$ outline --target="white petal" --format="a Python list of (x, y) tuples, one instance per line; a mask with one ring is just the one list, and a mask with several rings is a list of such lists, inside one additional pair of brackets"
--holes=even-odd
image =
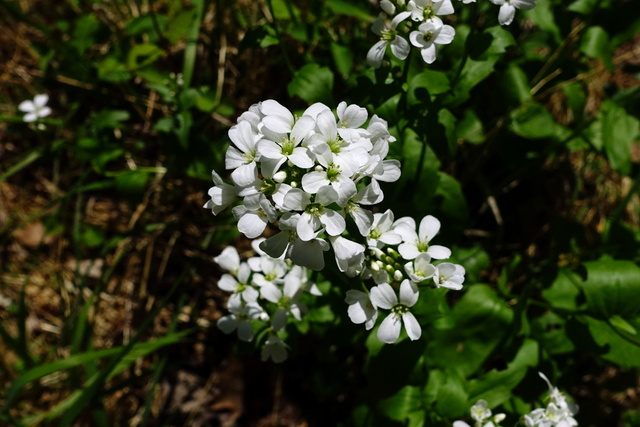
[(34, 98), (33, 102), (35, 106), (41, 109), (46, 105), (49, 99), (49, 96), (45, 94), (39, 94), (34, 97)]
[(419, 295), (419, 291), (417, 285), (405, 278), (401, 284), (399, 293), (400, 295), (399, 302), (411, 308), (418, 301)]
[(244, 234), (247, 238), (252, 239), (257, 237), (261, 235), (266, 227), (267, 222), (260, 215), (252, 213), (247, 213), (240, 218), (238, 222), (238, 230)]
[(430, 64), (434, 62), (437, 56), (437, 48), (435, 44), (431, 44), (431, 45), (422, 49), (421, 50), (421, 55), (423, 59), (426, 63)]
[(260, 248), (266, 253), (270, 256), (274, 258), (279, 258), (285, 251), (289, 243), (289, 239), (290, 233), (286, 231), (283, 231), (267, 239), (260, 244)]
[(382, 63), (388, 42), (381, 40), (374, 44), (370, 49), (367, 54), (366, 58), (367, 62), (371, 67), (375, 68), (379, 68)]
[(323, 252), (328, 250), (328, 245), (323, 240), (317, 239), (314, 239), (306, 242), (299, 239), (293, 246), (290, 255), (290, 260), (297, 265), (311, 269), (315, 271), (321, 271), (325, 265)]
[(415, 259), (420, 253), (417, 248), (414, 244), (403, 243), (398, 246), (398, 252), (401, 254), (404, 259), (409, 260)]
[(312, 158), (308, 149), (304, 147), (296, 147), (293, 152), (288, 158), (294, 165), (300, 167), (298, 168), (306, 169), (310, 168), (314, 166), (314, 162)]
[(395, 343), (399, 337), (402, 323), (399, 317), (392, 313), (386, 317), (380, 325), (377, 334), (378, 339), (383, 342), (389, 344)]
[(518, 9), (525, 10), (529, 10), (534, 8), (536, 4), (536, 0), (511, 0), (511, 4)]
[(283, 157), (282, 150), (282, 146), (281, 146), (273, 141), (265, 139), (261, 139), (256, 146), (258, 152), (263, 156), (270, 159), (279, 159)]
[(300, 239), (304, 241), (309, 241), (317, 236), (318, 232), (321, 228), (321, 224), (319, 220), (314, 216), (306, 212), (304, 212), (300, 217), (296, 227), (296, 231)]
[(419, 230), (419, 236), (420, 240), (425, 240), (430, 241), (439, 231), (441, 227), (440, 221), (436, 218), (430, 215), (427, 215), (421, 220)]
[(399, 59), (404, 60), (406, 59), (410, 51), (410, 46), (408, 42), (404, 38), (400, 36), (396, 36), (394, 40), (390, 45), (392, 53)]
[(23, 121), (26, 122), (33, 122), (37, 120), (38, 119), (38, 115), (34, 112), (32, 112), (25, 114), (23, 117)]
[(448, 248), (443, 246), (437, 245), (431, 245), (433, 246), (429, 246), (426, 252), (428, 254), (434, 259), (440, 260), (444, 259), (448, 259), (451, 255), (451, 250)]
[(444, 44), (448, 44), (452, 42), (455, 36), (455, 29), (452, 27), (448, 25), (444, 25), (441, 29), (438, 35), (434, 41), (434, 43), (443, 45)]
[(217, 327), (221, 330), (226, 334), (230, 334), (237, 328), (238, 324), (234, 315), (230, 315), (219, 318), (217, 322)]
[(306, 206), (310, 203), (310, 196), (305, 192), (296, 188), (292, 188), (294, 189), (289, 190), (285, 196), (283, 204), (286, 209), (300, 211), (304, 210)]
[(27, 112), (28, 113), (33, 112), (36, 110), (36, 106), (33, 101), (29, 100), (24, 100), (26, 101), (22, 101), (18, 106), (18, 109), (23, 112)]
[(282, 308), (278, 308), (272, 318), (272, 326), (275, 331), (279, 331), (283, 329), (286, 325), (288, 318), (288, 314), (286, 310)]
[(291, 132), (290, 138), (293, 140), (296, 146), (300, 144), (310, 133), (314, 128), (316, 124), (315, 120), (312, 117), (303, 115), (295, 124)]
[(233, 292), (235, 291), (238, 284), (237, 280), (232, 276), (228, 274), (223, 274), (221, 278), (218, 281), (218, 287), (223, 290), (229, 292)]
[(411, 340), (418, 340), (421, 336), (421, 329), (420, 325), (413, 314), (409, 312), (403, 314), (402, 319), (406, 330), (408, 335)]
[(398, 300), (395, 292), (391, 286), (387, 283), (383, 283), (372, 288), (370, 292), (370, 299), (373, 304), (377, 307), (385, 309), (390, 309), (394, 306), (398, 304)]
[(262, 298), (266, 299), (271, 302), (276, 303), (282, 298), (282, 291), (278, 287), (271, 283), (267, 283), (260, 288), (260, 294)]
[(339, 196), (335, 189), (330, 186), (324, 186), (319, 189), (316, 195), (315, 202), (325, 206), (335, 202), (339, 199)]
[(251, 124), (246, 121), (241, 122), (229, 129), (228, 136), (238, 149), (245, 153), (249, 153), (253, 151), (255, 147), (254, 135), (252, 131)]
[(516, 8), (512, 4), (508, 3), (504, 3), (500, 8), (498, 18), (500, 25), (508, 25), (514, 20)]
[(234, 147), (229, 147), (225, 154), (225, 169), (235, 169), (245, 164), (248, 160), (241, 151)]
[(346, 227), (346, 223), (344, 218), (337, 212), (333, 210), (329, 209), (325, 209), (325, 213), (319, 217), (320, 221), (326, 228), (326, 232), (331, 236), (338, 236), (344, 231)]
[(213, 258), (214, 262), (215, 262), (223, 269), (230, 272), (235, 272), (239, 269), (240, 261), (239, 255), (236, 248), (232, 246), (227, 246), (218, 256)]
[(243, 341), (249, 342), (252, 341), (253, 337), (253, 330), (250, 323), (245, 321), (241, 322), (239, 322), (237, 328), (238, 338)]

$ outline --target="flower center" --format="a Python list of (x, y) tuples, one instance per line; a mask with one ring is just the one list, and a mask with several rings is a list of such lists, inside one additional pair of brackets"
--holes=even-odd
[(428, 43), (429, 41), (430, 43), (433, 38), (434, 34), (432, 31), (429, 31), (423, 34), (423, 40)]
[(339, 138), (337, 140), (333, 141), (328, 141), (327, 143), (330, 149), (333, 154), (337, 154), (340, 153), (342, 146), (343, 141)]
[(266, 195), (266, 196), (270, 196), (274, 194), (276, 190), (276, 183), (273, 181), (268, 179), (264, 179), (261, 184), (260, 191), (262, 193)]
[(427, 251), (429, 247), (428, 240), (421, 240), (417, 242), (417, 245), (416, 245), (419, 252), (425, 252)]
[(427, 20), (434, 18), (436, 15), (435, 10), (434, 10), (432, 5), (429, 5), (425, 7), (423, 13), (424, 19)]
[(284, 309), (288, 309), (291, 305), (292, 302), (290, 298), (286, 296), (284, 296), (279, 299), (278, 304), (279, 307)]
[(256, 150), (251, 150), (250, 152), (244, 153), (243, 154), (244, 157), (246, 158), (245, 163), (245, 164), (249, 164), (253, 162), (255, 159), (257, 153)]
[(403, 304), (396, 304), (390, 311), (398, 317), (402, 317), (405, 314), (409, 312), (409, 307)]
[(327, 179), (332, 182), (336, 180), (340, 173), (340, 166), (336, 165), (334, 163), (330, 164), (329, 164), (326, 172), (327, 174)]
[(370, 231), (369, 236), (372, 239), (377, 240), (381, 237), (382, 233), (379, 229), (380, 228), (376, 227)]
[[(395, 40), (398, 32), (396, 30), (392, 29), (382, 29), (380, 39), (384, 41), (391, 42)], [(344, 125), (341, 127), (345, 127)]]
[(305, 212), (306, 212), (314, 216), (318, 217), (322, 214), (324, 210), (324, 206), (319, 203), (311, 203), (305, 208)]
[(282, 154), (286, 156), (288, 156), (292, 155), (295, 147), (295, 140), (286, 138), (283, 140), (282, 147)]

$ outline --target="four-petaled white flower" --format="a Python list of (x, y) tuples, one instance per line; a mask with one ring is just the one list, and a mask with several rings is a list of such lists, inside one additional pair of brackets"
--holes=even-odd
[(416, 340), (420, 338), (421, 334), (421, 328), (414, 315), (410, 312), (410, 308), (418, 301), (419, 293), (417, 286), (406, 278), (401, 284), (398, 298), (395, 291), (389, 284), (385, 283), (376, 286), (372, 288), (370, 294), (371, 302), (377, 307), (384, 309), (391, 310), (391, 313), (383, 320), (378, 329), (377, 334), (378, 339), (385, 343), (395, 343), (399, 337), (402, 325), (403, 323), (408, 335), (411, 340)]
[(418, 27), (418, 31), (412, 31), (409, 36), (411, 43), (420, 49), (421, 55), (424, 61), (429, 64), (433, 63), (437, 56), (437, 45), (450, 44), (455, 35), (455, 29), (449, 25), (445, 25), (439, 22), (428, 21), (423, 23)]
[(459, 290), (462, 289), (462, 284), (465, 278), (465, 271), (463, 267), (459, 265), (450, 263), (441, 263), (435, 267), (435, 270), (433, 274), (433, 280), (437, 287), (444, 287), (455, 290)]
[(349, 305), (348, 310), (348, 314), (352, 322), (356, 324), (364, 323), (367, 330), (370, 330), (375, 324), (378, 314), (378, 310), (373, 304), (370, 298), (370, 294), (356, 290), (347, 290), (345, 301)]
[(515, 14), (516, 9), (526, 10), (530, 10), (534, 8), (537, 0), (490, 0), (493, 4), (500, 6), (498, 18), (500, 25), (509, 25), (514, 20)]
[(250, 321), (256, 319), (264, 319), (266, 314), (263, 308), (258, 303), (243, 303), (238, 299), (230, 299), (227, 306), (230, 314), (217, 320), (217, 325), (224, 333), (229, 334), (236, 330), (239, 339), (245, 341), (251, 341), (254, 335)]
[(406, 59), (409, 53), (410, 47), (408, 42), (403, 37), (399, 35), (396, 29), (399, 23), (403, 21), (409, 17), (411, 13), (407, 11), (399, 14), (392, 20), (389, 27), (380, 16), (373, 24), (372, 31), (381, 38), (367, 53), (367, 62), (373, 67), (378, 69), (381, 65), (387, 46), (390, 46), (393, 55), (402, 60)]
[(421, 253), (428, 253), (434, 259), (448, 259), (451, 255), (451, 250), (443, 246), (437, 245), (430, 245), (430, 242), (439, 231), (441, 226), (440, 221), (431, 215), (427, 215), (420, 222), (418, 233), (416, 233), (415, 227), (415, 223), (411, 217), (396, 225), (395, 230), (402, 236), (404, 243), (399, 245), (398, 250), (403, 257), (408, 260), (414, 259)]
[(52, 110), (46, 105), (49, 99), (48, 95), (44, 94), (39, 94), (34, 96), (34, 100), (27, 100), (23, 101), (18, 105), (18, 109), (23, 112), (26, 113), (22, 119), (26, 122), (33, 122), (41, 118), (47, 117), (51, 114)]

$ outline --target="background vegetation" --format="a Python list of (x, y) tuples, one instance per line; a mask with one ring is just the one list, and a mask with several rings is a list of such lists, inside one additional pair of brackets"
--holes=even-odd
[[(539, 0), (535, 10), (519, 13), (510, 28), (497, 25), (497, 8), (485, 0), (469, 6), (456, 2), (456, 38), (429, 67), (416, 54), (373, 71), (363, 59), (375, 39), (369, 28), (380, 9), (366, 0), (191, 0), (70, 0), (62, 2), (0, 0), (0, 389), (0, 423), (6, 425), (378, 425), (449, 425), (480, 398), (514, 414), (526, 413), (547, 387), (536, 375), (541, 370), (580, 404), (579, 425), (640, 425), (640, 266), (640, 147), (638, 139), (640, 108), (640, 20), (633, 0)], [(222, 172), (228, 129), (251, 104), (271, 98), (297, 110), (319, 100), (333, 107), (342, 99), (365, 107), (388, 120), (397, 139), (391, 154), (402, 161), (402, 180), (385, 188), (384, 208), (393, 206), (396, 216), (433, 214), (443, 221), (441, 241), (451, 245), (468, 274), (462, 293), (436, 293), (417, 315), (426, 327), (422, 340), (383, 347), (347, 318), (341, 279), (327, 272), (315, 308), (290, 336), (291, 356), (283, 366), (262, 363), (252, 345), (240, 345), (214, 327), (227, 296), (215, 286), (221, 273), (210, 259), (229, 243), (248, 255), (251, 246), (239, 234), (230, 215), (213, 217), (203, 208), (212, 168)], [(38, 125), (24, 123), (16, 105), (38, 93), (48, 93), (53, 114)]]

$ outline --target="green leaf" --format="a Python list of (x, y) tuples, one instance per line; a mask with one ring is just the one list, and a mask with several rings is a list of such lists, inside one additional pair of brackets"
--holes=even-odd
[[(448, 372), (439, 378), (438, 377), (439, 386), (435, 392), (437, 397), (435, 406), (439, 413), (444, 416), (450, 418), (459, 417), (467, 414), (469, 410), (468, 399), (468, 395), (466, 391), (466, 385), (463, 378), (459, 375), (453, 372)], [(435, 370), (430, 373), (439, 373), (439, 371)], [(432, 378), (427, 384), (427, 390)], [(433, 387), (431, 391), (433, 394)]]
[(613, 72), (612, 54), (613, 50), (607, 32), (602, 27), (596, 26), (590, 26), (582, 38), (580, 47), (580, 51), (591, 58), (600, 59), (609, 70)]
[(540, 29), (550, 32), (554, 37), (555, 42), (559, 45), (562, 41), (562, 36), (559, 28), (555, 21), (555, 14), (550, 0), (538, 0), (534, 8), (530, 10), (523, 11), (523, 15), (537, 24)]
[(518, 135), (525, 138), (538, 139), (553, 137), (558, 131), (558, 125), (549, 111), (543, 106), (537, 103), (531, 103), (514, 111), (511, 115), (511, 120), (510, 127), (513, 132)]
[(605, 319), (615, 315), (631, 318), (640, 314), (640, 267), (631, 261), (617, 260), (601, 260), (583, 263), (587, 270), (587, 280), (580, 283), (586, 297), (588, 307), (595, 316)]
[(435, 329), (433, 338), (429, 342), (427, 352), (431, 364), (450, 370), (455, 370), (465, 378), (477, 371), (508, 331), (513, 319), (513, 312), (495, 292), (487, 285), (469, 285), (468, 290), (455, 306), (451, 315), (455, 322), (453, 328), (441, 329)]
[(489, 27), (483, 32), (491, 36), (491, 43), (489, 47), (484, 54), (488, 55), (498, 55), (506, 52), (507, 48), (516, 44), (515, 40), (511, 32), (506, 29), (502, 26), (498, 25), (499, 26)]
[(599, 320), (589, 316), (582, 316), (578, 319), (583, 323), (586, 324), (591, 335), (596, 344), (602, 348), (604, 352), (601, 357), (619, 365), (624, 368), (640, 367), (640, 345), (632, 343), (625, 339), (611, 326), (607, 322)]
[(473, 109), (466, 109), (463, 113), (462, 118), (458, 120), (456, 128), (457, 136), (458, 139), (474, 144), (480, 144), (484, 139), (484, 131), (483, 124)]
[(328, 104), (332, 104), (332, 94), (334, 78), (333, 74), (329, 68), (321, 67), (317, 64), (307, 64), (295, 73), (292, 80), (288, 86), (288, 91), (290, 96), (297, 96), (310, 103), (319, 102), (323, 102)]
[(429, 101), (429, 95), (433, 96), (450, 91), (450, 86), (449, 79), (445, 73), (440, 71), (426, 70), (414, 76), (409, 83), (409, 87), (407, 91), (407, 99), (410, 106), (424, 102), (424, 100)]
[(90, 121), (92, 125), (95, 130), (110, 129), (121, 128), (124, 126), (122, 122), (127, 121), (130, 116), (129, 112), (125, 110), (102, 110), (90, 116)]
[(518, 65), (511, 63), (508, 67), (504, 74), (504, 76), (501, 80), (504, 95), (508, 99), (515, 105), (519, 105), (528, 100), (531, 99), (531, 90), (528, 78), (522, 69)]
[(156, 45), (149, 43), (135, 45), (130, 51), (127, 58), (127, 65), (130, 70), (133, 70), (144, 67), (151, 64), (161, 57), (164, 51)]
[(352, 51), (349, 47), (345, 46), (339, 44), (334, 42), (335, 43), (331, 43), (331, 51), (333, 59), (337, 69), (343, 77), (347, 77), (351, 71), (353, 64), (353, 56)]
[(96, 64), (98, 71), (98, 77), (102, 80), (114, 83), (120, 83), (125, 82), (131, 79), (131, 74), (128, 70), (125, 64), (122, 63), (114, 57), (106, 57), (103, 61)]
[(171, 43), (174, 43), (180, 39), (187, 36), (192, 26), (197, 24), (198, 12), (197, 8), (183, 11), (174, 17), (168, 25), (165, 34), (164, 34)]
[(456, 223), (461, 224), (465, 224), (468, 219), (469, 213), (465, 197), (462, 191), (462, 187), (459, 181), (444, 172), (438, 172), (439, 180), (438, 186), (435, 193), (435, 200), (444, 216)]
[(352, 2), (348, 2), (341, 0), (325, 0), (325, 6), (332, 12), (337, 15), (342, 15), (351, 16), (356, 18), (361, 21), (368, 22), (373, 22), (375, 18), (369, 14), (367, 9), (357, 4)]
[(131, 170), (133, 171), (128, 171), (118, 174), (115, 179), (117, 190), (124, 196), (130, 199), (140, 199), (147, 185), (149, 177), (148, 173)]
[(627, 114), (625, 109), (611, 102), (607, 102), (602, 107), (603, 114), (601, 118), (602, 124), (602, 139), (604, 144), (604, 148), (611, 165), (615, 170), (623, 174), (629, 174), (631, 170), (631, 148), (633, 143), (638, 135), (639, 127), (639, 123), (638, 119)]
[(573, 272), (567, 269), (561, 269), (550, 287), (542, 291), (543, 297), (549, 302), (552, 307), (566, 310), (575, 311), (578, 307), (577, 299), (580, 294), (580, 289), (577, 287), (581, 280), (579, 276)]
[(481, 376), (476, 379), (470, 381), (468, 388), (471, 402), (475, 402), (480, 399), (486, 400), (491, 408), (503, 403), (511, 397), (512, 391), (525, 377), (528, 369), (538, 365), (538, 342), (527, 338), (522, 344), (513, 360), (508, 364), (506, 369), (502, 370), (494, 369)]
[(388, 398), (379, 401), (377, 405), (377, 410), (382, 414), (392, 420), (404, 423), (406, 421), (410, 418), (410, 414), (422, 410), (422, 394), (420, 388), (415, 386), (406, 386), (402, 388), (392, 396)]

